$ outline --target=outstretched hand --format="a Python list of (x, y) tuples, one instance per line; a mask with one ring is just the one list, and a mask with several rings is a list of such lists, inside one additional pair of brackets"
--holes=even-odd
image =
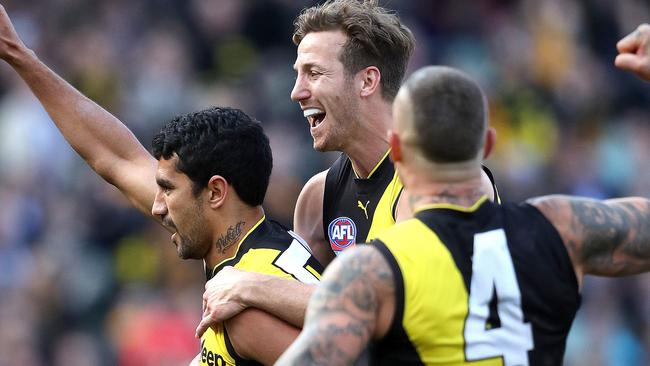
[(9, 62), (12, 56), (15, 55), (16, 51), (26, 48), (24, 44), (18, 35), (3, 5), (0, 5), (0, 58)]
[(650, 24), (640, 24), (637, 29), (622, 39), (617, 43), (617, 47), (619, 54), (615, 60), (615, 65), (619, 68), (631, 72), (641, 79), (650, 82)]

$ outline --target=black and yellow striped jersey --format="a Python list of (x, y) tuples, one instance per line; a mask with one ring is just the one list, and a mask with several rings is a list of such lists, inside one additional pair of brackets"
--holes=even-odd
[[(324, 236), (329, 242), (333, 251), (337, 254), (341, 251), (353, 247), (358, 243), (363, 243), (371, 240), (383, 229), (393, 225), (396, 221), (396, 210), (398, 201), (403, 189), (402, 185), (387, 152), (378, 164), (365, 179), (359, 178), (354, 171), (351, 161), (345, 154), (341, 154), (328, 171), (324, 190), (323, 213), (323, 222)], [(487, 167), (483, 167), (493, 185), (495, 201), (500, 202), (493, 176)]]
[[(226, 266), (231, 266), (244, 270), (297, 280), (304, 283), (313, 284), (318, 283), (323, 269), (320, 264), (311, 254), (306, 243), (294, 233), (286, 230), (277, 223), (267, 220), (263, 217), (242, 239), (234, 256), (222, 262), (206, 274), (209, 279)], [(256, 361), (245, 360), (236, 353), (229, 339), (226, 327), (221, 323), (215, 329), (209, 328), (201, 338), (201, 354), (200, 361), (201, 365), (260, 365)]]
[(568, 333), (580, 303), (577, 279), (567, 251), (556, 229), (536, 208), (528, 204), (495, 204), (484, 197), (470, 208), (441, 204), (426, 207), (416, 213), (414, 218), (393, 226), (381, 233), (373, 243), (388, 261), (394, 273), (396, 294), (396, 308), (392, 325), (386, 336), (372, 347), (375, 364), (400, 365), (561, 365)]

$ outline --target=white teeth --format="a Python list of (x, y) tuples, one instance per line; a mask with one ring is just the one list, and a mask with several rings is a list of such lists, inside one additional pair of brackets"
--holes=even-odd
[(308, 108), (303, 111), (304, 117), (308, 118), (314, 115), (324, 113), (324, 111), (320, 109), (316, 108)]

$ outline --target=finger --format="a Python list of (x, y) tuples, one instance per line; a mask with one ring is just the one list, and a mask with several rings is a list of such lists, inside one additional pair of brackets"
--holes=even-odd
[(197, 327), (195, 333), (195, 337), (197, 338), (201, 338), (201, 337), (205, 332), (208, 328), (210, 323), (208, 319), (210, 319), (204, 316)]
[(641, 42), (639, 35), (639, 31), (638, 29), (633, 32), (629, 34), (619, 41), (616, 46), (618, 51), (621, 53), (635, 53), (639, 47)]
[(634, 72), (637, 72), (641, 70), (643, 65), (642, 62), (642, 58), (636, 55), (627, 53), (628, 54), (620, 54), (616, 57), (615, 62), (615, 66), (623, 70)]

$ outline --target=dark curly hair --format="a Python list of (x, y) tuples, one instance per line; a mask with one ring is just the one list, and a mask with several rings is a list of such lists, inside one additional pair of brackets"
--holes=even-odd
[(260, 123), (239, 109), (224, 107), (214, 107), (207, 109), (178, 116), (164, 126), (160, 132), (154, 136), (152, 144), (154, 157), (158, 159), (170, 159), (174, 153), (178, 155), (177, 170), (187, 175), (193, 183), (193, 192), (195, 196), (205, 187), (212, 176), (220, 175), (234, 188), (240, 198), (250, 206), (262, 205), (268, 185), (272, 168), (272, 155), (268, 137), (266, 136)]

